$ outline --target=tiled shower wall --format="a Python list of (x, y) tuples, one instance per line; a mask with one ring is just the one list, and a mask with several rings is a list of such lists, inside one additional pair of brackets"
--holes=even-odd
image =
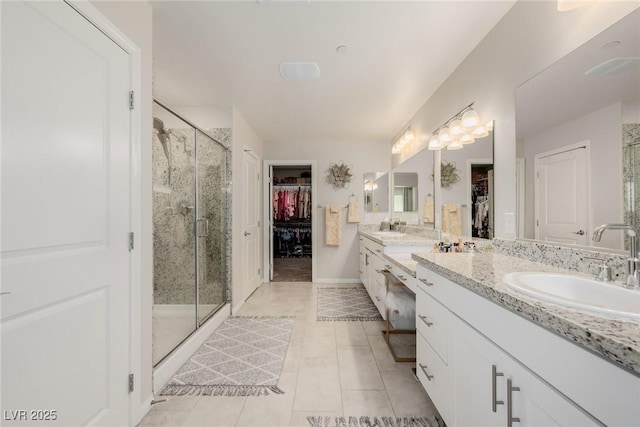
[[(196, 137), (194, 129), (171, 129), (169, 140), (171, 159), (171, 173), (169, 178), (169, 163), (158, 137), (154, 134), (153, 147), (153, 204), (154, 278), (154, 304), (195, 304), (195, 269), (196, 258), (194, 229), (196, 216), (195, 207), (183, 215), (178, 207), (183, 200), (188, 206), (195, 206), (195, 149)], [(198, 140), (199, 217), (209, 219), (209, 234), (199, 239), (198, 246), (200, 268), (199, 303), (217, 305), (227, 301), (226, 291), (229, 286), (228, 268), (230, 245), (228, 237), (229, 206), (230, 159), (216, 143), (200, 136)], [(211, 129), (209, 134), (228, 146), (231, 136), (231, 128)]]
[(636, 123), (628, 124), (622, 124), (623, 144), (623, 171), (624, 193), (624, 222), (633, 226), (638, 230), (640, 226), (640, 193), (637, 197), (635, 193), (640, 191), (640, 174), (636, 171), (640, 171), (640, 124)]

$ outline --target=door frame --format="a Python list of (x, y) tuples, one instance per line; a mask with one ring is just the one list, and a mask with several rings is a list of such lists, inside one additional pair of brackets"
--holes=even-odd
[(317, 223), (317, 211), (315, 203), (316, 198), (315, 191), (316, 193), (317, 164), (316, 160), (263, 160), (263, 225), (263, 255), (264, 259), (262, 277), (263, 275), (263, 283), (269, 283), (270, 259), (270, 246), (272, 243), (272, 208), (271, 210), (272, 197), (270, 189), (271, 181), (270, 171), (271, 167), (284, 166), (302, 166), (311, 168), (311, 201), (312, 215), (311, 222), (312, 244), (312, 283), (317, 283), (317, 264), (318, 246)]
[(141, 272), (142, 266), (141, 242), (143, 241), (141, 220), (143, 208), (142, 201), (142, 177), (141, 173), (142, 159), (141, 147), (142, 143), (142, 107), (144, 100), (141, 96), (142, 92), (142, 71), (141, 50), (118, 28), (93, 5), (87, 1), (73, 0), (64, 0), (68, 5), (90, 22), (124, 51), (128, 54), (130, 59), (129, 64), (130, 88), (135, 94), (134, 108), (129, 112), (130, 122), (130, 230), (135, 235), (134, 249), (129, 252), (129, 294), (130, 300), (129, 357), (129, 372), (134, 375), (134, 391), (129, 393), (129, 426), (135, 426), (150, 408), (151, 401), (146, 401), (142, 407), (140, 390), (142, 366), (141, 349), (143, 323), (141, 314), (142, 294)]
[[(467, 213), (469, 216), (466, 221), (462, 221), (466, 228), (463, 230), (463, 235), (472, 236), (472, 226), (473, 218), (471, 217), (472, 207), (472, 185), (471, 180), (472, 174), (472, 165), (491, 165), (495, 167), (493, 159), (489, 158), (473, 158), (466, 160), (466, 197)], [(491, 208), (489, 214), (489, 215), (493, 215), (493, 208)]]
[[(584, 140), (579, 142), (567, 145), (534, 155), (534, 169), (533, 173), (534, 183), (534, 238), (539, 241), (539, 221), (540, 217), (539, 206), (540, 205), (539, 194), (540, 189), (538, 176), (539, 170), (539, 162), (542, 158), (567, 152), (582, 148), (586, 150), (585, 154), (586, 162), (586, 176), (587, 180), (586, 185), (586, 198), (587, 208), (586, 212), (587, 218), (587, 233), (594, 229), (591, 199), (592, 188), (591, 187), (591, 159), (590, 140)], [(593, 246), (593, 241), (587, 237), (587, 246)]]

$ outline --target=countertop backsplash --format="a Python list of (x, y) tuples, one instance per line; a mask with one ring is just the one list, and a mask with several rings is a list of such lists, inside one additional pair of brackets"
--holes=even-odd
[[(626, 280), (626, 271), (627, 255), (617, 254), (594, 249), (587, 249), (579, 247), (568, 247), (541, 242), (495, 238), (493, 242), (494, 252), (497, 253), (516, 257), (557, 267), (568, 269), (587, 274), (595, 275), (597, 271), (597, 266), (603, 263), (611, 267), (614, 280), (621, 281)], [(597, 258), (599, 261), (588, 258)]]

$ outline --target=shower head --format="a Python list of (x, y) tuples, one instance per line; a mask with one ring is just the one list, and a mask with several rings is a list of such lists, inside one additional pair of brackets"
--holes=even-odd
[(164, 128), (164, 124), (162, 120), (154, 116), (153, 121), (153, 127), (156, 132), (160, 135), (161, 134), (167, 134), (167, 132)]

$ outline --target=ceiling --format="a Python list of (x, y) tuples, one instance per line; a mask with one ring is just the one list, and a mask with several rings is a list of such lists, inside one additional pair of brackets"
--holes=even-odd
[(585, 72), (596, 66), (614, 58), (640, 58), (640, 8), (628, 15), (516, 89), (517, 138), (528, 138), (544, 130), (583, 116), (615, 103), (640, 103), (640, 64), (632, 65), (611, 74), (599, 75), (586, 75)]
[[(513, 1), (306, 1), (153, 1), (153, 36), (154, 96), (169, 105), (197, 107), (235, 107), (265, 141), (284, 141), (300, 143), (328, 140), (391, 140), (510, 8)], [(279, 75), (280, 62), (317, 61), (321, 75), (317, 80), (285, 81)], [(336, 49), (342, 45), (347, 46), (347, 53), (338, 53)]]

